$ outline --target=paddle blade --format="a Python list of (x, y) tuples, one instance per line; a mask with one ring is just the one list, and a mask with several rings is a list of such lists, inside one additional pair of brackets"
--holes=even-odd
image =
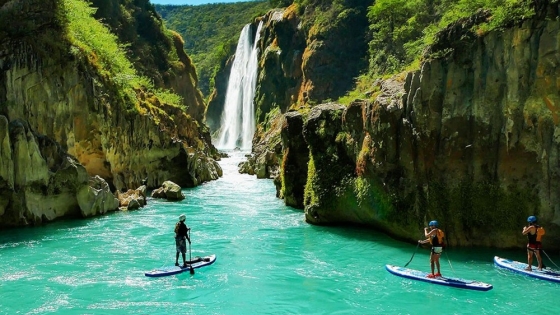
[(194, 268), (191, 266), (190, 269), (190, 274), (193, 275), (195, 274)]

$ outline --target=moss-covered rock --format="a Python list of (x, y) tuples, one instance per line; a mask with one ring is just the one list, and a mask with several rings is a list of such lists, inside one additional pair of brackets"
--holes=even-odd
[(302, 209), (304, 208), (304, 189), (307, 178), (307, 166), (309, 159), (309, 151), (303, 135), (304, 121), (305, 117), (299, 112), (294, 111), (285, 114), (281, 132), (282, 139), (283, 155), (280, 180), (281, 180), (281, 188), (279, 194), (285, 201), (286, 205)]
[(541, 224), (548, 228), (545, 241), (547, 248), (556, 248), (560, 237), (558, 208), (560, 175), (558, 165), (560, 142), (557, 112), (558, 81), (557, 48), (548, 44), (557, 40), (560, 24), (557, 20), (538, 23), (530, 23), (498, 33), (490, 33), (472, 43), (469, 50), (455, 50), (452, 55), (427, 61), (420, 71), (382, 81), (375, 101), (356, 101), (345, 108), (332, 105), (320, 105), (311, 110), (303, 132), (310, 151), (304, 201), (307, 221), (318, 224), (358, 223), (368, 225), (387, 232), (394, 237), (415, 241), (429, 220), (437, 219), (446, 232), (449, 244), (462, 246), (523, 247), (526, 242), (520, 232), (529, 215), (537, 215)]

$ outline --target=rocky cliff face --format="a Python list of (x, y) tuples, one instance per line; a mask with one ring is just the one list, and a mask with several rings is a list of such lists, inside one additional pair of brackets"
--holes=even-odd
[(264, 122), (267, 114), (277, 107), (282, 112), (286, 112), (291, 105), (296, 102), (303, 80), (302, 65), (302, 59), (305, 48), (305, 33), (299, 29), (301, 18), (296, 14), (294, 5), (286, 10), (275, 9), (269, 12), (264, 18), (264, 24), (259, 45), (259, 74), (255, 96), (256, 118), (258, 122)]
[(560, 224), (559, 192), (560, 168), (558, 152), (560, 146), (558, 108), (560, 87), (558, 83), (560, 50), (557, 46), (560, 23), (556, 21), (531, 21), (499, 33), (492, 33), (469, 42), (455, 42), (448, 45), (448, 56), (424, 63), (420, 71), (378, 83), (379, 96), (373, 101), (355, 102), (348, 107), (320, 106), (313, 109), (306, 120), (302, 134), (311, 152), (303, 206), (309, 223), (326, 224), (345, 222), (373, 225), (401, 238), (416, 239), (419, 229), (430, 220), (438, 219), (446, 231), (449, 242), (454, 245), (473, 246), (517, 247), (524, 243), (520, 231), (529, 215), (537, 214), (542, 225), (549, 226), (546, 245), (555, 248), (560, 234), (554, 227)]
[[(262, 18), (264, 25), (259, 43), (259, 71), (254, 101), (256, 110), (257, 123), (267, 124), (271, 119), (267, 118), (270, 112), (278, 110), (284, 114), (292, 106), (297, 108), (314, 105), (330, 99), (335, 99), (345, 94), (351, 87), (362, 69), (366, 67), (367, 46), (365, 38), (368, 28), (366, 10), (370, 0), (353, 4), (349, 4), (324, 12), (322, 7), (306, 6), (304, 12), (298, 12), (298, 6), (294, 4), (284, 9), (275, 9), (270, 11)], [(222, 99), (226, 90), (218, 90), (223, 79), (227, 82), (228, 77), (216, 77), (216, 84), (218, 88), (210, 98), (206, 119), (213, 122), (213, 129), (219, 129), (219, 118), (221, 108), (213, 101)], [(321, 26), (311, 26), (319, 14), (324, 17)]]
[[(183, 46), (183, 40), (179, 34), (173, 32), (171, 36), (166, 36), (162, 21), (152, 4), (147, 0), (128, 1), (122, 0), (94, 0), (90, 2), (97, 9), (95, 17), (104, 21), (118, 37), (121, 42), (129, 44), (128, 55), (139, 73), (151, 79), (157, 87), (171, 89), (183, 98), (183, 103), (187, 108), (187, 113), (196, 120), (202, 122), (204, 118), (205, 105), (202, 94), (197, 88), (198, 82), (197, 74), (190, 58), (185, 52)], [(169, 53), (178, 55), (178, 62), (170, 62), (168, 57)]]
[[(76, 171), (76, 182), (88, 185), (89, 176), (99, 175), (117, 190), (139, 187), (144, 180), (148, 187), (157, 187), (166, 180), (170, 180), (184, 187), (193, 187), (205, 181), (217, 179), (223, 173), (213, 157), (217, 153), (211, 143), (207, 128), (180, 109), (162, 103), (151, 94), (138, 90), (136, 95), (139, 111), (126, 110), (119, 92), (119, 87), (101, 75), (88, 59), (70, 53), (71, 47), (63, 36), (64, 25), (59, 19), (60, 1), (15, 1), (0, 1), (0, 96), (0, 114), (5, 116), (7, 121), (22, 121), (38, 134), (42, 134), (59, 143), (61, 150), (75, 157), (76, 170), (84, 170), (83, 174)], [(52, 170), (43, 165), (49, 161), (42, 151), (30, 161), (15, 164), (14, 185), (10, 184), (10, 166), (3, 158), (1, 162), (6, 168), (2, 194), (20, 194), (28, 188), (34, 192), (42, 190), (36, 187), (48, 187)], [(7, 207), (18, 213), (27, 209), (34, 209), (36, 217), (49, 220), (80, 209), (75, 197), (71, 198), (55, 193), (60, 204), (56, 205), (49, 201), (52, 195), (44, 192), (35, 194), (26, 193), (22, 198), (11, 197)], [(23, 183), (18, 183), (17, 166), (33, 173), (33, 179)], [(3, 156), (14, 156), (18, 154), (13, 142), (1, 151)], [(187, 73), (191, 78), (185, 81), (190, 85), (187, 90), (196, 91), (196, 87), (192, 84), (194, 75)], [(31, 203), (38, 205), (25, 207), (21, 203)], [(48, 211), (59, 211), (51, 215)], [(58, 42), (52, 38), (62, 38)], [(37, 170), (33, 165), (41, 165)], [(6, 205), (3, 198), (1, 204)]]
[(220, 69), (215, 76), (215, 85), (211, 95), (210, 94), (205, 116), (205, 122), (213, 133), (221, 128), (221, 117), (224, 110), (229, 77), (235, 56), (232, 56), (220, 65)]
[(112, 195), (106, 183), (101, 180), (105, 187), (98, 187), (89, 184), (89, 177), (85, 169), (73, 156), (69, 155), (54, 141), (47, 137), (36, 134), (25, 121), (15, 120), (9, 123), (5, 116), (0, 116), (0, 172), (0, 227), (6, 227), (35, 224), (65, 216), (76, 216), (85, 217), (104, 213), (118, 209), (119, 204), (117, 199)]

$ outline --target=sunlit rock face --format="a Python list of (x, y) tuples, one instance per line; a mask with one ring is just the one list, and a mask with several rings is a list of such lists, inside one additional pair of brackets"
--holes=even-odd
[(119, 206), (119, 200), (112, 194), (107, 182), (97, 175), (89, 179), (88, 186), (83, 186), (78, 192), (77, 197), (81, 212), (82, 217), (88, 217), (107, 213), (107, 212), (116, 210)]
[[(19, 68), (15, 67), (6, 71), (7, 113), (9, 117), (27, 119), (39, 132), (52, 136), (84, 165), (90, 175), (98, 175), (107, 180), (118, 190), (130, 187), (138, 187), (143, 179), (147, 178), (147, 186), (154, 187), (168, 179), (173, 180), (187, 187), (192, 187), (204, 181), (215, 179), (210, 176), (203, 177), (188, 168), (189, 157), (196, 158), (210, 152), (210, 145), (201, 137), (200, 126), (197, 122), (179, 113), (175, 122), (165, 121), (156, 124), (149, 115), (132, 115), (119, 112), (118, 105), (113, 112), (111, 103), (104, 103), (97, 95), (103, 91), (102, 87), (94, 88), (93, 78), (84, 77), (84, 73), (77, 72), (78, 64), (69, 64), (67, 68), (61, 69), (55, 66), (47, 66), (39, 71), (26, 67)], [(217, 165), (209, 160), (209, 167), (216, 169)], [(16, 104), (29, 104), (22, 107)]]
[(255, 97), (255, 104), (257, 108), (257, 122), (264, 122), (268, 113), (276, 108), (285, 113), (289, 108), (322, 103), (330, 99), (336, 99), (344, 95), (353, 86), (355, 79), (367, 66), (367, 48), (365, 35), (368, 33), (367, 8), (372, 2), (368, 0), (354, 3), (345, 3), (345, 9), (340, 12), (334, 9), (333, 23), (328, 22), (320, 25), (313, 25), (315, 17), (322, 8), (311, 6), (300, 8), (295, 4), (283, 9), (273, 9), (263, 17), (264, 25), (260, 44), (260, 66), (258, 84)]
[(142, 186), (134, 190), (130, 189), (123, 193), (118, 192), (117, 197), (119, 202), (119, 206), (121, 209), (132, 210), (139, 209), (147, 204), (146, 195), (146, 186)]
[[(0, 115), (0, 154), (2, 161), (0, 168), (0, 226), (11, 227), (37, 224), (63, 217), (72, 216), (83, 217), (97, 215), (116, 210), (119, 202), (112, 195), (108, 185), (103, 179), (99, 178), (94, 182), (98, 184), (91, 183), (86, 170), (74, 157), (68, 154), (54, 141), (48, 137), (36, 134), (25, 121), (19, 120), (8, 122), (6, 117)], [(92, 190), (96, 192), (91, 196), (86, 192)]]

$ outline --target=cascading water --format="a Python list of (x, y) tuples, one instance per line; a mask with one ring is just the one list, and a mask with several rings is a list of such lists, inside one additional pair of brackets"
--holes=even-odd
[(250, 150), (253, 136), (255, 129), (254, 106), (254, 96), (256, 87), (258, 64), (258, 49), (257, 45), (260, 38), (260, 33), (263, 24), (261, 20), (258, 27), (255, 38), (251, 42), (251, 26), (249, 23), (242, 29), (236, 50), (233, 64), (231, 69), (222, 116), (220, 132), (218, 138), (218, 142), (216, 146), (221, 149), (234, 149), (238, 147), (243, 150)]

